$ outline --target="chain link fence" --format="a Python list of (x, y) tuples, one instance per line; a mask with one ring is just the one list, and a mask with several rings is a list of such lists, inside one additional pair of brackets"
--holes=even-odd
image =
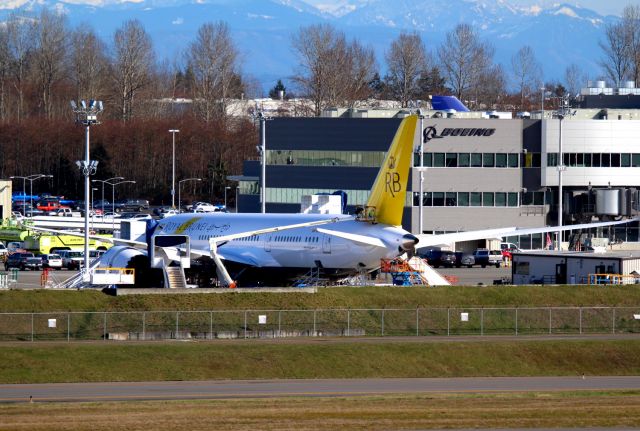
[(0, 313), (0, 341), (138, 340), (193, 339), (268, 338), (318, 336), (405, 336), (510, 335), (640, 333), (640, 308), (622, 307), (545, 307), (541, 308), (426, 308), (404, 309), (327, 309), (305, 310), (178, 311), (100, 312)]

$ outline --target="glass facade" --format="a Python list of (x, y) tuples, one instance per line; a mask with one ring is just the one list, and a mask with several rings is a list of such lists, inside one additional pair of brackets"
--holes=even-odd
[[(568, 167), (612, 167), (616, 168), (623, 167), (640, 167), (640, 154), (624, 153), (563, 153), (563, 164)], [(551, 167), (558, 166), (559, 153), (547, 153), (547, 166)]]
[[(520, 167), (520, 155), (517, 153), (424, 153), (423, 158), (424, 167), (473, 167), (496, 168), (516, 168)], [(414, 162), (414, 166), (420, 166), (419, 161), (419, 154), (417, 154)], [(531, 163), (533, 163), (533, 153), (531, 153), (532, 157)]]
[[(454, 207), (518, 207), (518, 197), (519, 193), (515, 192), (423, 192), (423, 206), (432, 207), (441, 207), (443, 206)], [(544, 192), (528, 192), (521, 195), (525, 195), (532, 200), (535, 193), (536, 201), (544, 201)], [(420, 192), (413, 192), (413, 206), (416, 207), (420, 206), (419, 198)], [(532, 203), (526, 205), (533, 205)]]
[(332, 151), (310, 150), (267, 150), (267, 165), (291, 165), (314, 166), (337, 166), (360, 167), (379, 167), (382, 165), (386, 152), (374, 151)]

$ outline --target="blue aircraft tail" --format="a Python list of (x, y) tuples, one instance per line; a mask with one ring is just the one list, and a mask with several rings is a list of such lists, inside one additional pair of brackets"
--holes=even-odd
[(437, 96), (433, 95), (431, 100), (432, 108), (435, 110), (447, 111), (448, 110), (454, 110), (457, 112), (469, 112), (470, 110), (459, 100), (454, 96)]

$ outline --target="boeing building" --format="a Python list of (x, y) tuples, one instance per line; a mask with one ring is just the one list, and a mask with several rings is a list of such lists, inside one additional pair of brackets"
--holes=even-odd
[[(415, 233), (442, 233), (510, 226), (537, 227), (557, 225), (560, 201), (564, 224), (629, 217), (637, 213), (640, 178), (640, 92), (608, 92), (598, 82), (598, 87), (587, 89), (582, 98), (583, 107), (556, 112), (542, 111), (515, 119), (501, 119), (502, 113), (455, 112), (425, 109), (421, 114), (421, 132), (415, 136), (415, 161), (406, 198), (403, 227)], [(299, 212), (302, 196), (343, 190), (347, 196), (348, 211), (366, 203), (370, 189), (399, 123), (411, 111), (330, 110), (321, 118), (274, 118), (266, 123), (266, 212)], [(245, 161), (243, 175), (232, 178), (239, 181), (239, 212), (260, 212), (261, 160)], [(638, 223), (613, 229), (605, 234), (620, 241), (638, 241)], [(507, 238), (524, 250), (542, 248), (546, 241), (541, 234)], [(565, 248), (572, 246), (572, 234), (565, 233)]]

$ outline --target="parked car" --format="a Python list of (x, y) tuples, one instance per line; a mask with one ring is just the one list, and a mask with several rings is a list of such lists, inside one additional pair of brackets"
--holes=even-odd
[(75, 270), (79, 269), (84, 262), (84, 254), (82, 251), (66, 250), (60, 250), (56, 253), (62, 258), (62, 268), (65, 268), (69, 270)]
[(90, 261), (92, 262), (102, 256), (106, 251), (107, 250), (91, 250), (89, 251)]
[(19, 203), (14, 203), (11, 210), (19, 213), (26, 217), (30, 217), (34, 216), (43, 215), (45, 212), (36, 208), (33, 208), (29, 202), (17, 202)]
[(33, 258), (34, 254), (30, 252), (17, 252), (10, 255), (5, 262), (5, 270), (12, 268), (17, 268), (23, 270), (27, 267), (25, 265), (28, 258)]
[(194, 202), (191, 206), (187, 206), (187, 210), (191, 212), (198, 213), (206, 213), (221, 212), (225, 212), (224, 205), (215, 205), (210, 203), (204, 202)]
[(44, 254), (40, 256), (42, 260), (42, 268), (56, 269), (57, 270), (62, 269), (62, 259), (60, 255), (56, 254)]
[(419, 250), (418, 255), (421, 257), (426, 258), (429, 264), (435, 268), (442, 266), (450, 268), (456, 265), (456, 257), (454, 252), (445, 250), (433, 249), (422, 249), (424, 250)]
[(149, 209), (149, 204), (148, 200), (142, 199), (126, 199), (120, 200), (115, 202), (114, 206), (116, 211), (120, 212), (127, 211), (141, 211)]
[(479, 265), (483, 268), (485, 268), (489, 263), (489, 250), (485, 248), (479, 248), (474, 251), (474, 252), (473, 256), (475, 261), (475, 264)]
[(22, 269), (24, 270), (28, 269), (33, 270), (42, 270), (43, 266), (43, 262), (41, 257), (39, 256), (32, 256), (34, 257), (29, 257), (25, 259)]
[(490, 250), (489, 253), (489, 264), (492, 265), (496, 266), (498, 268), (503, 265), (504, 260), (503, 255), (501, 250)]
[(475, 259), (473, 255), (471, 254), (462, 254), (459, 260), (460, 262), (460, 266), (467, 266), (467, 268), (471, 268), (475, 263)]
[(175, 215), (179, 214), (178, 210), (168, 209), (170, 210), (162, 211), (159, 215), (159, 217), (162, 219)]
[(9, 252), (9, 251), (5, 245), (4, 243), (0, 242), (0, 257), (4, 257), (8, 256)]

